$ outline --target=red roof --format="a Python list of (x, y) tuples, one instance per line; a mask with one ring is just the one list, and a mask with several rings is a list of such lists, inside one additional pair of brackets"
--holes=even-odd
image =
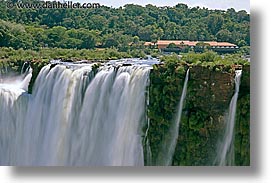
[(208, 41), (196, 41), (180, 40), (160, 40), (155, 44), (157, 44), (159, 48), (163, 48), (168, 46), (169, 44), (173, 43), (179, 46), (182, 45), (194, 46), (198, 43), (201, 42), (209, 44), (211, 46), (228, 47), (226, 46), (231, 47), (236, 47), (237, 45), (231, 43), (225, 42)]

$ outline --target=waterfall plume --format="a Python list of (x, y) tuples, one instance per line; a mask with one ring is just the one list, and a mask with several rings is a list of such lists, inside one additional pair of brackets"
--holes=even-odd
[(163, 143), (161, 157), (158, 157), (157, 164), (159, 165), (170, 166), (172, 163), (173, 157), (177, 143), (177, 141), (179, 133), (179, 129), (182, 113), (184, 102), (186, 96), (188, 83), (189, 77), (189, 68), (186, 72), (184, 83), (180, 100), (177, 107), (175, 116), (174, 116), (173, 120), (169, 129), (168, 138), (165, 139)]
[(229, 165), (234, 165), (234, 133), (235, 119), (237, 106), (238, 92), (239, 94), (240, 79), (242, 74), (242, 70), (236, 70), (235, 73), (235, 80), (234, 78), (235, 86), (235, 91), (230, 103), (227, 115), (226, 116), (226, 124), (225, 131), (221, 145), (219, 146), (217, 158), (215, 161), (218, 165), (223, 166)]

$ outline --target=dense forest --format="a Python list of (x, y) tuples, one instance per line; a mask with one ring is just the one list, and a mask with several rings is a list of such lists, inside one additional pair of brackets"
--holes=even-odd
[[(149, 4), (144, 7), (139, 5), (128, 4), (122, 7), (116, 8), (103, 6), (93, 9), (29, 9), (7, 8), (7, 1), (0, 0), (0, 47), (7, 47), (38, 50), (47, 47), (51, 48), (82, 49), (107, 48), (114, 48), (124, 52), (138, 48), (142, 48), (143, 42), (148, 41), (156, 42), (158, 39), (168, 40), (166, 39), (204, 41), (226, 41), (236, 44), (240, 47), (250, 47), (250, 15), (245, 11), (236, 11), (232, 8), (225, 10), (211, 10), (206, 8), (194, 7), (189, 7), (185, 4), (178, 4), (173, 7), (159, 7)], [(25, 2), (40, 3), (36, 0), (22, 0), (21, 2)]]

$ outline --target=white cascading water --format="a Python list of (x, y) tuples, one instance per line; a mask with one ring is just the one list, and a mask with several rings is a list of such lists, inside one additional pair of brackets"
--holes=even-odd
[(130, 166), (132, 165), (139, 166), (143, 165), (143, 153), (141, 133), (141, 128), (145, 119), (145, 93), (147, 81), (149, 74), (149, 68), (137, 66), (130, 66), (126, 67), (120, 67), (116, 72), (116, 68), (112, 67), (103, 68), (95, 77), (87, 89), (77, 129), (77, 133), (73, 134), (77, 137), (72, 139), (70, 162), (71, 164), (80, 165), (95, 165)]
[(188, 83), (189, 77), (189, 68), (186, 73), (184, 84), (182, 91), (181, 97), (176, 111), (176, 114), (172, 123), (169, 130), (169, 137), (164, 141), (162, 149), (162, 156), (158, 158), (157, 163), (159, 165), (170, 166), (172, 163), (173, 158), (177, 142), (179, 132), (179, 128), (181, 119), (184, 102), (186, 96)]
[(26, 111), (28, 104), (29, 95), (27, 93), (28, 86), (32, 75), (32, 70), (28, 68), (26, 73), (19, 76), (16, 76), (4, 78), (0, 78), (1, 81), (0, 86), (0, 165), (13, 165), (17, 163), (16, 159), (17, 153), (21, 152), (18, 146), (18, 141), (21, 137), (20, 129), (22, 129), (23, 122), (25, 117)]
[(40, 72), (36, 80), (31, 97), (25, 121), (23, 142), (21, 143), (24, 149), (19, 156), (20, 164), (25, 165), (63, 165), (66, 160), (68, 151), (67, 138), (70, 134), (68, 134), (73, 122), (77, 123), (78, 118), (81, 108), (85, 88), (89, 79), (88, 73), (92, 72), (90, 65), (77, 68), (69, 69), (64, 65), (57, 65), (51, 69), (51, 65), (46, 65)]
[(140, 66), (125, 66), (121, 67), (105, 66), (101, 67), (95, 76), (90, 65), (78, 67), (65, 65), (57, 65), (54, 67), (47, 65), (40, 72), (37, 78), (31, 95), (27, 94), (27, 98), (21, 101), (24, 91), (19, 89), (14, 92), (6, 93), (6, 87), (0, 87), (0, 132), (1, 136), (0, 151), (0, 165), (46, 165), (91, 166), (95, 165), (104, 166), (138, 166), (143, 165), (143, 161), (142, 133), (141, 128), (145, 120), (145, 94), (148, 76), (149, 78), (150, 67)]
[(240, 81), (242, 73), (242, 70), (236, 70), (235, 73), (235, 80), (234, 78), (235, 84), (235, 91), (230, 103), (229, 109), (225, 119), (226, 119), (226, 127), (224, 135), (223, 140), (219, 148), (218, 153), (217, 159), (215, 161), (219, 166), (234, 165), (234, 132), (235, 120), (237, 104), (238, 95), (239, 91)]

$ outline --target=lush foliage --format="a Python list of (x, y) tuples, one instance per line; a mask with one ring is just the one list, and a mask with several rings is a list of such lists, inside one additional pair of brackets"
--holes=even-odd
[(141, 50), (134, 50), (126, 52), (120, 52), (116, 49), (114, 48), (102, 49), (91, 50), (87, 49), (76, 50), (78, 49), (70, 49), (52, 48), (48, 48), (38, 49), (37, 51), (33, 50), (25, 50), (21, 48), (21, 49), (16, 50), (12, 48), (9, 48), (3, 47), (1, 48), (0, 49), (0, 62), (3, 61), (48, 61), (54, 59), (59, 59), (77, 61), (81, 60), (96, 61), (102, 61), (114, 59), (127, 58), (136, 57), (134, 58), (144, 57), (146, 56), (144, 52)]
[[(165, 139), (169, 138), (169, 129), (176, 113), (176, 109), (180, 98), (187, 68), (190, 67), (190, 72), (186, 98), (179, 128), (179, 135), (172, 165), (188, 166), (195, 165), (215, 165), (215, 159), (218, 153), (217, 146), (221, 141), (224, 130), (226, 125), (225, 120), (225, 115), (228, 110), (231, 98), (234, 92), (234, 70), (229, 69), (234, 63), (234, 59), (227, 63), (226, 58), (209, 57), (206, 63), (214, 62), (219, 60), (225, 64), (219, 66), (220, 70), (211, 69), (207, 66), (201, 64), (199, 65), (187, 63), (181, 60), (177, 55), (163, 57), (164, 65), (155, 65), (150, 75), (151, 84), (149, 90), (150, 94), (150, 103), (148, 107), (148, 116), (150, 119), (150, 126), (148, 134), (148, 141), (144, 146), (146, 165), (158, 165), (163, 158), (163, 143)], [(238, 101), (238, 107), (236, 119), (234, 148), (235, 156), (235, 165), (250, 165), (249, 120), (250, 115), (249, 102), (250, 95), (249, 84), (249, 65), (243, 65), (243, 72)], [(206, 59), (204, 54), (196, 54), (194, 60)], [(151, 154), (151, 160), (146, 156), (148, 152), (147, 144), (150, 144)], [(191, 55), (184, 55), (191, 57)]]
[(208, 52), (200, 53), (193, 53), (195, 52), (184, 53), (180, 55), (173, 54), (171, 55), (165, 55), (160, 58), (164, 63), (178, 65), (182, 63), (185, 63), (189, 65), (189, 67), (195, 66), (199, 65), (200, 66), (206, 67), (214, 71), (225, 71), (229, 72), (235, 65), (240, 65), (244, 66), (246, 65), (250, 65), (250, 61), (249, 63), (241, 54), (232, 54), (220, 55), (215, 52), (211, 51), (206, 51)]
[[(160, 39), (165, 39), (210, 41), (228, 41), (236, 44), (242, 47), (250, 45), (249, 25), (250, 15), (245, 11), (236, 12), (233, 8), (226, 10), (210, 10), (206, 8), (190, 7), (184, 4), (179, 4), (173, 7), (157, 7), (149, 4), (144, 7), (137, 5), (129, 4), (119, 8), (103, 7), (95, 9), (19, 9), (16, 8), (8, 9), (6, 7), (7, 1), (0, 0), (0, 46), (28, 49), (37, 49), (41, 47), (75, 48), (80, 49), (92, 49), (95, 47), (102, 47), (106, 48), (115, 47), (120, 51), (125, 51), (141, 47), (143, 41), (150, 41), (154, 42)], [(37, 0), (22, 0), (22, 2), (30, 2), (37, 3)], [(247, 52), (247, 49), (242, 50)]]

